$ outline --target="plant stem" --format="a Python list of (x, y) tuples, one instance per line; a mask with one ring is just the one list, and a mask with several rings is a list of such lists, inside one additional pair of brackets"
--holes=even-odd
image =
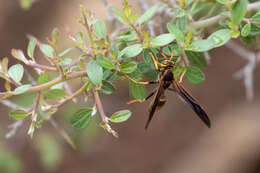
[[(71, 72), (67, 74), (66, 75), (66, 79), (63, 79), (62, 76), (60, 76), (57, 78), (49, 82), (39, 85), (34, 86), (30, 88), (27, 92), (35, 92), (43, 90), (48, 88), (54, 85), (64, 81), (66, 80), (70, 80), (76, 78), (86, 75), (88, 73), (85, 71), (81, 71), (79, 72)], [(0, 98), (3, 97), (8, 96), (12, 96), (12, 94), (5, 92), (0, 92)]]
[(46, 71), (57, 71), (57, 68), (56, 67), (52, 67), (48, 66), (35, 63), (29, 63), (28, 65), (34, 68), (38, 68)]
[(101, 117), (103, 122), (108, 122), (108, 119), (104, 112), (104, 110), (102, 104), (102, 103), (99, 96), (98, 91), (95, 90), (94, 93), (94, 95), (96, 103), (97, 106)]
[(86, 89), (89, 84), (88, 82), (86, 83), (78, 90), (70, 96), (63, 100), (62, 102), (52, 106), (52, 107), (56, 107), (56, 108), (63, 105), (64, 104), (69, 101), (76, 97), (86, 90)]
[[(229, 16), (225, 16), (221, 14), (204, 20), (198, 21), (196, 21), (192, 23), (191, 22), (191, 26), (195, 28), (195, 29), (198, 28), (206, 27), (212, 25), (216, 23), (220, 20), (228, 17)], [(252, 11), (257, 9), (260, 8), (260, 2), (256, 2), (249, 4), (247, 7), (247, 11)]]

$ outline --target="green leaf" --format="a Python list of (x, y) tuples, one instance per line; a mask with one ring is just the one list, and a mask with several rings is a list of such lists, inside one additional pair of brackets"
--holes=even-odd
[(81, 45), (84, 44), (84, 34), (81, 32), (77, 32), (76, 35), (77, 42)]
[(111, 117), (109, 119), (110, 121), (116, 123), (120, 123), (125, 121), (129, 119), (131, 115), (131, 112), (128, 110), (120, 110), (122, 111), (118, 111), (111, 115)]
[(104, 80), (103, 82), (102, 80), (102, 85), (101, 89), (102, 93), (107, 94), (111, 94), (115, 91), (115, 87), (109, 82)]
[(206, 61), (204, 56), (203, 53), (199, 52), (186, 51), (186, 54), (190, 63), (191, 63), (191, 65), (195, 66), (201, 69), (205, 67), (206, 67)]
[(41, 44), (40, 47), (40, 49), (44, 55), (50, 58), (54, 58), (54, 54), (53, 56), (54, 51), (52, 47), (50, 45), (46, 44)]
[(152, 18), (158, 8), (158, 5), (155, 5), (151, 7), (147, 10), (146, 11), (143, 15), (139, 18), (138, 23), (140, 25), (146, 22)]
[(24, 69), (22, 65), (21, 64), (17, 64), (12, 66), (11, 66), (8, 71), (8, 73), (13, 80), (18, 83), (20, 83), (20, 82), (22, 79), (24, 73)]
[(233, 32), (229, 29), (221, 29), (211, 34), (208, 38), (208, 40), (212, 40), (215, 44), (215, 47), (219, 47), (225, 44), (229, 41), (231, 37), (231, 32)]
[(107, 32), (106, 27), (104, 21), (98, 20), (94, 23), (93, 29), (96, 36), (101, 39), (106, 37)]
[(130, 61), (128, 62), (124, 62), (121, 64), (120, 65), (120, 71), (126, 73), (130, 73), (134, 72), (137, 68), (137, 63), (134, 61)]
[(14, 95), (18, 95), (24, 93), (32, 87), (32, 85), (30, 84), (24, 84), (26, 85), (22, 85), (14, 89), (16, 90), (12, 91), (13, 96)]
[(141, 44), (136, 44), (129, 46), (125, 48), (119, 53), (119, 57), (129, 58), (135, 57), (141, 53), (143, 49)]
[(62, 89), (53, 89), (48, 91), (46, 91), (48, 92), (43, 95), (48, 99), (58, 99), (62, 98), (66, 96), (66, 92)]
[(14, 120), (18, 120), (26, 118), (30, 113), (27, 112), (23, 110), (18, 110), (10, 112), (9, 113), (9, 117), (13, 119)]
[(251, 30), (251, 24), (248, 23), (244, 25), (241, 31), (241, 35), (244, 37), (248, 36), (250, 34)]
[(57, 56), (62, 57), (68, 53), (72, 50), (73, 50), (72, 46), (71, 48), (68, 48), (66, 49)]
[(120, 35), (115, 37), (115, 38), (117, 41), (126, 42), (133, 42), (137, 40), (138, 38), (138, 34), (137, 36), (136, 32), (132, 31), (127, 31), (120, 34)]
[(93, 60), (91, 60), (87, 65), (87, 72), (88, 76), (93, 84), (98, 85), (100, 85), (101, 81), (102, 83), (103, 75), (103, 70), (101, 66), (99, 65), (97, 61)]
[(184, 72), (186, 68), (182, 66), (175, 66), (177, 67), (173, 68), (173, 71), (175, 79), (178, 79), (180, 75)]
[(58, 64), (62, 66), (66, 66), (70, 64), (71, 64), (72, 60), (71, 58), (62, 58), (60, 62)]
[(110, 7), (111, 9), (114, 13), (116, 17), (122, 24), (127, 25), (128, 25), (127, 21), (125, 19), (123, 12), (122, 12), (116, 8), (112, 7)]
[(177, 7), (178, 8), (172, 8), (172, 12), (176, 13), (177, 14), (176, 17), (179, 18), (184, 16), (187, 15), (187, 12), (181, 8)]
[(153, 69), (147, 64), (145, 62), (142, 62), (138, 63), (138, 68), (141, 72), (143, 74), (154, 79), (156, 79), (158, 75), (158, 72)]
[(254, 15), (252, 17), (252, 21), (256, 22), (260, 22), (260, 11), (258, 12)]
[(191, 50), (195, 52), (203, 52), (213, 49), (215, 46), (215, 42), (214, 42), (210, 39), (206, 39), (208, 40), (199, 40), (195, 41), (190, 45), (192, 45), (192, 49)]
[(237, 0), (233, 7), (232, 6), (231, 15), (231, 21), (233, 25), (237, 25), (240, 24), (240, 23), (244, 17), (247, 11), (247, 7), (248, 1), (246, 0)]
[(115, 68), (115, 66), (111, 59), (105, 57), (101, 55), (99, 55), (97, 59), (97, 61), (103, 68), (108, 69), (110, 70)]
[(91, 115), (93, 111), (93, 109), (91, 108), (84, 108), (79, 110), (75, 113), (74, 114), (71, 119), (71, 123), (74, 128), (79, 129), (85, 128), (90, 122), (92, 115)]
[(38, 78), (38, 80), (37, 80), (39, 85), (49, 82), (51, 79), (51, 78), (47, 72), (43, 72), (45, 73), (41, 73)]
[(152, 38), (151, 45), (152, 46), (160, 46), (158, 47), (166, 45), (170, 43), (175, 40), (175, 36), (173, 34), (169, 33), (165, 34), (162, 34), (158, 36), (153, 39)]
[(194, 84), (198, 84), (203, 82), (205, 79), (205, 77), (203, 73), (199, 68), (191, 66), (187, 67), (187, 70), (185, 74), (186, 79), (190, 82)]
[(27, 52), (28, 56), (32, 59), (34, 59), (34, 51), (36, 46), (37, 40), (34, 38), (32, 38), (32, 40), (31, 38), (27, 48)]
[(28, 61), (25, 56), (22, 50), (16, 49), (11, 49), (11, 53), (13, 57), (25, 63), (26, 65), (28, 62)]
[(129, 87), (131, 95), (136, 99), (141, 100), (145, 98), (146, 97), (146, 93), (145, 86), (140, 84), (132, 83), (134, 82), (129, 82)]
[(168, 23), (167, 26), (169, 32), (175, 36), (177, 41), (184, 43), (185, 41), (185, 36), (183, 32), (177, 27), (174, 25), (170, 23)]
[(154, 48), (147, 48), (149, 49), (144, 49), (143, 54), (143, 56), (144, 62), (152, 68), (154, 68), (154, 66), (151, 55), (149, 54), (152, 53), (152, 50), (150, 50)]

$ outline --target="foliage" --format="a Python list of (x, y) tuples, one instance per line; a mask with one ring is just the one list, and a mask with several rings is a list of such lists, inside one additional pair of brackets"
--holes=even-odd
[[(73, 45), (62, 51), (59, 48), (60, 33), (56, 28), (45, 44), (30, 36), (26, 55), (21, 49), (12, 49), (11, 54), (21, 63), (9, 66), (7, 57), (2, 59), (0, 69), (0, 77), (6, 80), (5, 87), (6, 91), (0, 93), (1, 99), (6, 99), (12, 96), (30, 92), (37, 92), (35, 104), (28, 110), (21, 109), (10, 111), (9, 116), (13, 119), (18, 120), (28, 118), (31, 114), (31, 125), (28, 133), (32, 136), (35, 128), (40, 128), (42, 123), (49, 120), (61, 106), (80, 95), (93, 96), (94, 100), (92, 106), (79, 109), (71, 118), (71, 123), (74, 128), (79, 129), (85, 128), (91, 121), (92, 117), (99, 113), (102, 120), (100, 126), (117, 138), (118, 134), (111, 128), (111, 123), (117, 123), (125, 121), (131, 116), (131, 112), (127, 110), (118, 111), (109, 117), (105, 113), (100, 97), (100, 93), (109, 94), (115, 93), (115, 81), (128, 80), (131, 95), (138, 100), (144, 99), (146, 95), (145, 86), (134, 82), (149, 78), (157, 78), (159, 74), (155, 69), (151, 55), (162, 62), (161, 52), (168, 56), (173, 55), (176, 66), (172, 69), (177, 80), (183, 72), (185, 77), (191, 84), (200, 84), (206, 79), (202, 70), (207, 66), (204, 53), (226, 44), (230, 39), (239, 38), (248, 46), (253, 45), (259, 45), (260, 25), (260, 12), (255, 11), (260, 7), (259, 2), (249, 2), (245, 0), (220, 0), (214, 1), (178, 0), (173, 4), (166, 0), (152, 6), (139, 16), (128, 2), (124, 0), (121, 10), (110, 6), (110, 10), (122, 26), (113, 33), (109, 32), (104, 21), (94, 19), (92, 13), (84, 7), (80, 7), (81, 15), (77, 20), (84, 28), (86, 32), (79, 32), (74, 35), (67, 35)], [(168, 28), (164, 33), (155, 32), (154, 23), (160, 20), (159, 9), (169, 10), (170, 20), (166, 23), (162, 23), (162, 28)], [(33, 68), (38, 75), (37, 84), (24, 80), (24, 65)], [(83, 86), (72, 94), (66, 90), (66, 81), (79, 79)], [(35, 55), (36, 47), (38, 47), (44, 58), (48, 61), (49, 65), (39, 64)], [(80, 56), (71, 58), (66, 55), (72, 52), (77, 52)], [(30, 1), (21, 1), (27, 9)], [(54, 77), (50, 73), (58, 74), (58, 77)]]

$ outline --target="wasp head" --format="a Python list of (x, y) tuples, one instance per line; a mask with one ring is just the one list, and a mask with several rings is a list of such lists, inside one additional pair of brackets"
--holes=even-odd
[(161, 65), (162, 67), (167, 69), (168, 68), (173, 68), (174, 66), (174, 62), (169, 60), (165, 60), (161, 62)]

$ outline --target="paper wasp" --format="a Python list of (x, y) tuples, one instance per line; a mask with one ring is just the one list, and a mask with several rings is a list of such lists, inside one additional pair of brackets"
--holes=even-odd
[(147, 129), (153, 117), (155, 112), (157, 111), (165, 104), (166, 100), (165, 95), (165, 91), (168, 90), (176, 92), (194, 111), (201, 120), (205, 123), (207, 127), (211, 126), (210, 120), (205, 112), (196, 99), (191, 96), (184, 88), (181, 83), (185, 72), (183, 72), (180, 76), (180, 77), (179, 81), (176, 80), (173, 73), (172, 69), (175, 67), (175, 63), (171, 60), (173, 60), (173, 53), (169, 59), (165, 54), (161, 53), (161, 54), (164, 58), (165, 59), (161, 62), (157, 61), (151, 52), (150, 55), (151, 56), (156, 70), (160, 72), (159, 80), (156, 81), (138, 82), (128, 76), (126, 76), (128, 79), (137, 84), (159, 84), (156, 90), (149, 94), (145, 99), (141, 100), (133, 100), (127, 103), (130, 104), (136, 102), (143, 102), (154, 96), (149, 109), (149, 117), (144, 128)]

